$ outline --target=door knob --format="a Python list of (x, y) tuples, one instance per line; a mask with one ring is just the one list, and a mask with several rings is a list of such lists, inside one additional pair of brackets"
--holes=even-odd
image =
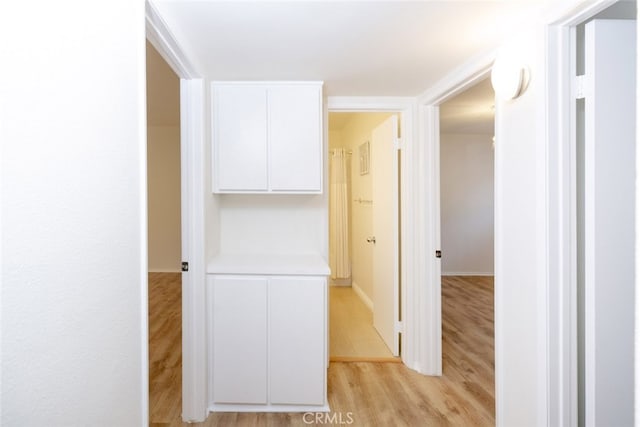
[(366, 239), (368, 243), (374, 243), (374, 244), (376, 243), (376, 239), (375, 236), (371, 236)]

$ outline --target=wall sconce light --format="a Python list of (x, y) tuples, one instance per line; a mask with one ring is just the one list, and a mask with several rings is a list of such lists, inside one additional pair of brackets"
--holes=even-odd
[(497, 56), (492, 67), (491, 76), (491, 83), (498, 99), (505, 101), (514, 99), (523, 94), (527, 87), (529, 79), (529, 72), (528, 67), (524, 66), (521, 62), (507, 52), (500, 52)]

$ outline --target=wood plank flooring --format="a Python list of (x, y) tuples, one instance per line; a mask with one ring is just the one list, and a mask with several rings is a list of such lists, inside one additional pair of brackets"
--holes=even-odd
[(329, 347), (329, 353), (332, 361), (364, 359), (371, 360), (385, 360), (393, 357), (391, 352), (373, 326), (373, 316), (371, 310), (363, 303), (352, 287), (330, 286), (329, 291), (330, 296)]
[(151, 426), (158, 420), (179, 420), (181, 415), (181, 399), (182, 339), (181, 316), (182, 310), (181, 293), (181, 273), (149, 273), (149, 401)]
[[(443, 277), (442, 285), (443, 329), (443, 377), (429, 377), (418, 374), (399, 363), (331, 363), (328, 373), (328, 397), (332, 412), (320, 416), (313, 425), (393, 426), (491, 426), (495, 424), (494, 400), (493, 299), (493, 279), (485, 277)], [(257, 427), (308, 426), (315, 415), (295, 413), (213, 413), (202, 423), (185, 424), (180, 419), (181, 407), (180, 274), (149, 274), (150, 346), (150, 425), (155, 427), (176, 426), (253, 426)]]

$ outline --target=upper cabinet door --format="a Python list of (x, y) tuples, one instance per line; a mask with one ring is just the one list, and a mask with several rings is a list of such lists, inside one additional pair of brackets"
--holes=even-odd
[(320, 192), (322, 187), (322, 130), (321, 89), (319, 85), (304, 85), (286, 86), (270, 87), (268, 101), (269, 120), (270, 162), (269, 176), (270, 180), (270, 186), (273, 191), (311, 191)]
[(267, 155), (268, 151), (267, 138), (267, 88), (255, 85), (222, 85), (213, 87), (213, 121), (212, 134), (214, 142), (213, 147), (213, 163), (214, 191), (242, 190), (247, 191), (264, 191), (268, 189)]
[(213, 111), (212, 134), (212, 167), (213, 191), (217, 193), (322, 193), (323, 140), (322, 135), (322, 82), (316, 82), (224, 82), (212, 84), (212, 107)]

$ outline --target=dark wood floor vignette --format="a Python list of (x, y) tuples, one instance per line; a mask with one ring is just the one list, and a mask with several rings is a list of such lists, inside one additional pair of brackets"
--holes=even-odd
[(494, 394), (493, 278), (452, 276), (442, 278), (443, 343), (443, 377), (429, 377), (418, 374), (399, 363), (332, 363), (328, 372), (328, 396), (332, 412), (316, 421), (311, 413), (304, 418), (302, 413), (212, 413), (204, 423), (185, 424), (181, 420), (181, 273), (149, 273), (150, 366), (150, 425), (155, 427), (192, 426), (244, 426), (267, 427), (323, 425), (384, 426), (495, 426)]

